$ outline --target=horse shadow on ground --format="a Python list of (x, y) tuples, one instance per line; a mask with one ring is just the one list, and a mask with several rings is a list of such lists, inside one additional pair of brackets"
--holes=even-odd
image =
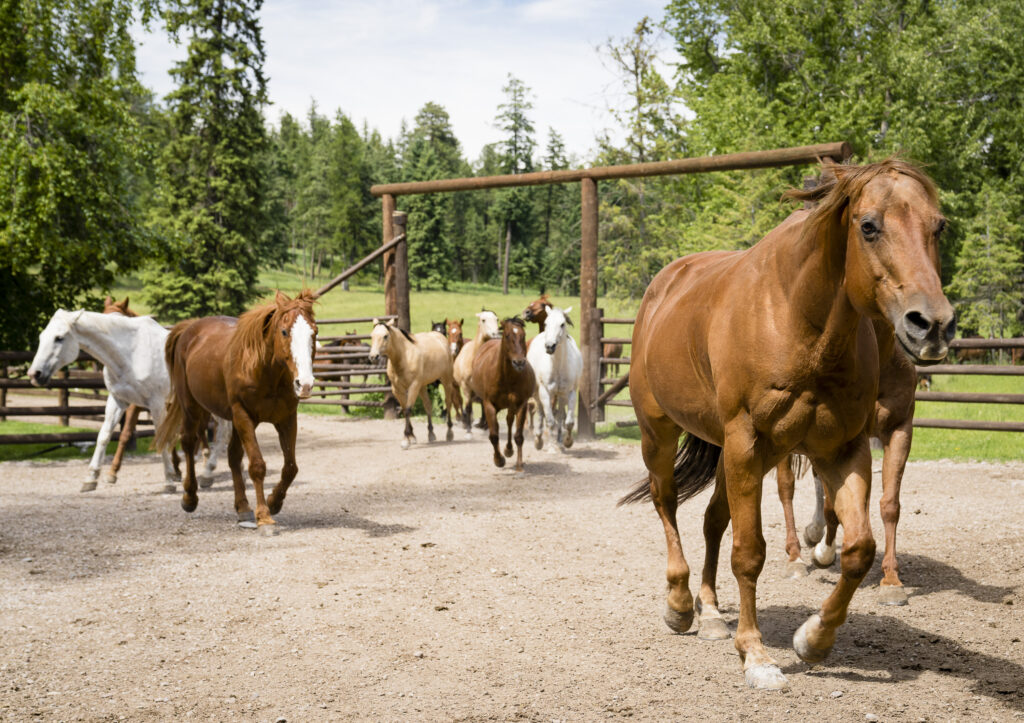
[[(904, 584), (915, 589), (907, 592), (911, 603), (914, 598), (948, 590), (955, 590), (981, 603), (1002, 603), (1007, 596), (1016, 594), (1016, 588), (1011, 586), (983, 584), (969, 578), (953, 565), (924, 555), (916, 554), (898, 553), (900, 576)], [(877, 586), (883, 577), (881, 566), (882, 553), (879, 552), (871, 569), (861, 584), (861, 588)], [(839, 556), (837, 561), (830, 569), (834, 576), (819, 577), (819, 582), (834, 586), (839, 570)]]
[[(971, 689), (974, 694), (986, 696), (1015, 711), (1024, 711), (1024, 695), (1019, 682), (1024, 679), (1024, 667), (1014, 661), (972, 650), (954, 639), (940, 635), (936, 631), (917, 628), (895, 617), (852, 612), (838, 632), (836, 646), (824, 664), (810, 668), (800, 660), (783, 666), (783, 673), (802, 673), (824, 679), (896, 684), (916, 679), (929, 670), (939, 676), (951, 676), (971, 681)], [(794, 606), (771, 606), (759, 611), (758, 617), (765, 644), (791, 650), (793, 633), (815, 609)]]
[(374, 538), (381, 538), (414, 532), (419, 528), (401, 524), (385, 524), (352, 513), (347, 510), (324, 512), (310, 512), (298, 511), (294, 513), (288, 512), (287, 505), (276, 518), (289, 528), (300, 530), (305, 529), (334, 529), (341, 528), (365, 531), (367, 537)]

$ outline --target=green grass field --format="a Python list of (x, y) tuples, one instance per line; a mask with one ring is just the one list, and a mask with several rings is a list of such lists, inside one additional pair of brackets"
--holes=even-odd
[[(44, 443), (46, 444), (0, 445), (0, 461), (35, 459), (53, 460), (60, 459), (89, 459), (93, 452), (93, 445), (80, 447), (73, 444)], [(17, 434), (34, 434), (88, 432), (96, 433), (93, 429), (72, 426), (66, 427), (57, 425), (10, 420), (0, 422), (0, 435)], [(127, 454), (149, 454), (151, 438), (137, 439), (137, 449)], [(115, 434), (114, 441), (108, 443), (107, 454), (113, 455), (117, 446), (117, 438)]]

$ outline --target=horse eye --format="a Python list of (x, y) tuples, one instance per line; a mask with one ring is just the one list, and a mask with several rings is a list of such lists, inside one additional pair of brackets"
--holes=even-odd
[(878, 229), (872, 221), (868, 220), (861, 223), (861, 231), (865, 237), (871, 237), (877, 234)]
[(283, 330), (282, 331), (282, 336), (287, 337), (289, 336), (288, 331), (289, 330), (285, 329)]
[(947, 226), (947, 222), (946, 219), (940, 219), (936, 231), (936, 235), (941, 235), (945, 230)]
[(55, 337), (55, 342), (59, 342), (57, 343), (63, 342), (65, 337), (62, 335), (60, 336)]

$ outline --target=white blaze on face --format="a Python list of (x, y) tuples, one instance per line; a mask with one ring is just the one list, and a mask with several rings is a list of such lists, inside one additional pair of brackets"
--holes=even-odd
[(303, 316), (299, 315), (294, 322), (289, 335), (291, 342), (291, 351), (297, 372), (296, 384), (298, 393), (300, 397), (308, 396), (314, 382), (312, 366), (313, 352), (313, 329)]
[(543, 339), (546, 350), (550, 350), (549, 353), (553, 353), (566, 331), (566, 323), (564, 313), (562, 309), (551, 307), (547, 307), (547, 317), (545, 323), (545, 329), (543, 333)]
[[(452, 340), (450, 343), (450, 351), (453, 357), (455, 356), (458, 350), (456, 341)], [(452, 325), (449, 330), (449, 333), (453, 339), (458, 330), (458, 326)]]

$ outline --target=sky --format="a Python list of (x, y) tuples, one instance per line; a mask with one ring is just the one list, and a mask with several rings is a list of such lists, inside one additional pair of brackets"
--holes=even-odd
[[(388, 138), (397, 137), (403, 117), (409, 122), (427, 101), (444, 105), (467, 159), (477, 160), (484, 145), (500, 139), (494, 120), (510, 72), (533, 90), (533, 119), (539, 148), (543, 148), (550, 126), (563, 136), (568, 154), (587, 159), (600, 133), (614, 125), (608, 108), (625, 102), (621, 83), (598, 49), (610, 39), (628, 37), (644, 14), (661, 21), (665, 0), (265, 0), (261, 13), (270, 101), (267, 117), (275, 125), (284, 111), (304, 119), (314, 98), (321, 114), (332, 116), (339, 108), (361, 128), (364, 121)], [(152, 32), (136, 29), (140, 45), (137, 60), (142, 82), (161, 98), (174, 87), (167, 71), (175, 60), (184, 57), (185, 45), (175, 47), (158, 24)], [(662, 38), (663, 59), (675, 57), (668, 38)]]

